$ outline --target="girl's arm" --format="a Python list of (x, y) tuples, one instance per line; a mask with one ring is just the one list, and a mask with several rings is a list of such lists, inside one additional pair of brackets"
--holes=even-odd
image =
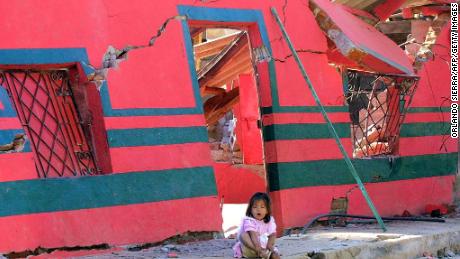
[(253, 231), (247, 231), (241, 235), (240, 240), (243, 244), (243, 245), (256, 252), (259, 257), (261, 257), (265, 258), (264, 255), (264, 249), (261, 247), (259, 239), (259, 235), (257, 232)]
[(254, 249), (259, 255), (262, 250), (262, 248), (260, 244), (259, 238), (259, 234), (257, 232), (253, 231), (248, 231), (250, 237), (253, 245), (254, 247)]
[(274, 246), (276, 239), (276, 233), (274, 233), (270, 235), (268, 241), (267, 245), (267, 249), (268, 249), (273, 252)]

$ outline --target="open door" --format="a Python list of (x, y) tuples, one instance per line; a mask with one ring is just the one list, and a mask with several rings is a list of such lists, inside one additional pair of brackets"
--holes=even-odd
[(224, 222), (223, 229), (226, 237), (235, 232), (241, 217), (245, 212), (249, 198), (256, 192), (265, 192), (267, 188), (262, 135), (260, 124), (261, 117), (260, 113), (259, 96), (249, 33), (247, 28), (223, 23), (211, 24), (190, 21), (189, 25), (193, 41), (195, 64), (209, 137), (209, 142), (219, 197), (221, 201)]

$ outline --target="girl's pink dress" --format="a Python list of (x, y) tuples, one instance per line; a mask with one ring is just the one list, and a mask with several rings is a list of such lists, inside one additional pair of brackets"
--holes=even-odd
[(242, 252), (240, 238), (241, 234), (245, 232), (252, 231), (259, 233), (259, 240), (262, 248), (267, 248), (268, 238), (271, 234), (276, 233), (276, 225), (275, 221), (272, 216), (267, 224), (262, 220), (258, 220), (254, 218), (245, 216), (242, 220), (242, 222), (237, 235), (237, 242), (233, 248), (234, 253), (234, 257), (238, 258), (242, 258)]

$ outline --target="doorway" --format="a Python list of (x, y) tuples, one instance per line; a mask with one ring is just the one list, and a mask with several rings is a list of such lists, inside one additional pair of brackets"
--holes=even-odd
[(222, 212), (224, 236), (228, 237), (235, 234), (236, 229), (245, 213), (248, 201), (255, 192), (266, 192), (267, 186), (262, 134), (257, 73), (252, 50), (250, 36), (248, 28), (224, 23), (208, 24), (189, 22), (190, 34), (193, 43), (194, 59), (196, 71), (208, 134), (208, 139)]

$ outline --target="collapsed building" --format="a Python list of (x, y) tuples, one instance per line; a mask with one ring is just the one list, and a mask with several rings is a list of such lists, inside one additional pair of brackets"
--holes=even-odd
[(269, 191), (280, 231), (302, 225), (315, 216), (329, 212), (338, 199), (345, 201), (342, 210), (352, 214), (371, 214), (330, 133), (270, 10), (276, 8), (335, 129), (380, 215), (392, 216), (406, 211), (415, 215), (423, 213), (428, 204), (452, 204), (458, 153), (457, 141), (449, 137), (450, 74), (449, 65), (449, 1), (437, 0), (388, 1), (384, 0), (238, 1), (203, 1), (181, 0), (157, 2), (138, 0), (127, 5), (125, 1), (45, 1), (39, 3), (0, 1), (6, 11), (1, 18), (3, 39), (0, 43), (0, 228), (0, 252), (23, 251), (29, 249), (156, 242), (188, 232), (222, 232), (222, 203), (245, 203), (255, 191)]

